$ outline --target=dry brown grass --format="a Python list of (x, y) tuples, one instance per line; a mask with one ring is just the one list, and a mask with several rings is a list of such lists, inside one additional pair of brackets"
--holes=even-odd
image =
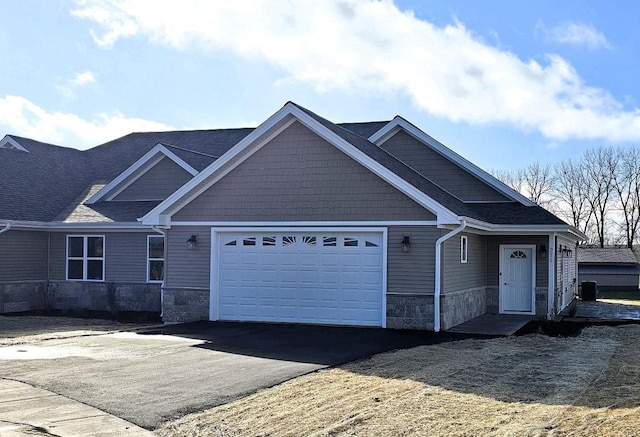
[(160, 436), (370, 436), (446, 435), (475, 436), (479, 435), (572, 436), (576, 435), (625, 436), (640, 435), (640, 326), (587, 328), (578, 338), (556, 338), (539, 335), (485, 340), (467, 340), (382, 354), (370, 359), (307, 375), (225, 405), (166, 424), (155, 432)]

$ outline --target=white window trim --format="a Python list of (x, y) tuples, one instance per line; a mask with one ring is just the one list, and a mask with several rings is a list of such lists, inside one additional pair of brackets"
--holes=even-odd
[(468, 237), (464, 235), (460, 237), (460, 262), (465, 265), (468, 261)]
[[(105, 282), (106, 251), (106, 240), (105, 235), (89, 234), (70, 234), (66, 236), (65, 261), (65, 277), (67, 281), (82, 282)], [(88, 245), (88, 238), (95, 238), (102, 238), (103, 244), (103, 257), (87, 257)], [(87, 279), (88, 261), (93, 261), (98, 260), (102, 261), (102, 279), (98, 280), (94, 279)], [(69, 260), (83, 260), (83, 279), (69, 279)], [(73, 257), (69, 256), (69, 238), (83, 238), (83, 257)]]
[[(164, 279), (165, 270), (164, 270), (166, 254), (166, 239), (164, 235), (147, 235), (147, 252), (146, 282), (151, 283), (163, 283)], [(150, 258), (150, 238), (161, 238), (163, 239), (165, 255), (163, 258)], [(163, 279), (159, 280), (150, 280), (150, 261), (163, 261)]]

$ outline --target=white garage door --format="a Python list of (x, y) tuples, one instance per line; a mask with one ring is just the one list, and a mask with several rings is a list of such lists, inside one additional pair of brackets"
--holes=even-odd
[(217, 295), (217, 315), (220, 320), (269, 321), (348, 325), (383, 326), (383, 234), (379, 232), (344, 233), (340, 232), (297, 232), (227, 233), (219, 234), (218, 245), (218, 272)]

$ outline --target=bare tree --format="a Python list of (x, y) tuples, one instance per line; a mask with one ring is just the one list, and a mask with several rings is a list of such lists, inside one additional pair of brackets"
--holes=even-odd
[(524, 179), (522, 174), (522, 170), (518, 169), (512, 170), (492, 170), (491, 173), (498, 179), (516, 191), (522, 193)]
[(543, 165), (536, 161), (524, 168), (509, 170), (492, 170), (494, 176), (512, 188), (525, 196), (537, 204), (547, 207), (551, 204), (554, 176), (551, 165)]
[(613, 185), (617, 194), (617, 198), (620, 204), (624, 221), (621, 225), (627, 247), (632, 248), (638, 233), (638, 227), (640, 223), (640, 151), (636, 148), (629, 148), (627, 149), (617, 149), (618, 171), (614, 173)]
[(560, 163), (555, 166), (555, 196), (559, 202), (559, 214), (563, 215), (576, 228), (585, 233), (589, 232), (592, 216), (592, 210), (588, 202), (585, 178), (585, 167), (583, 161), (575, 161), (570, 159)]
[(539, 205), (547, 208), (550, 206), (554, 187), (554, 175), (552, 171), (552, 167), (549, 164), (543, 165), (538, 161), (533, 162), (533, 163), (521, 170), (527, 196), (530, 200)]
[(584, 154), (583, 160), (585, 175), (585, 187), (587, 195), (587, 200), (590, 206), (597, 230), (597, 237), (600, 247), (604, 247), (606, 239), (606, 227), (607, 213), (612, 204), (612, 199), (615, 194), (614, 181), (618, 168), (619, 156), (614, 148), (610, 147), (600, 147), (595, 149), (589, 150)]

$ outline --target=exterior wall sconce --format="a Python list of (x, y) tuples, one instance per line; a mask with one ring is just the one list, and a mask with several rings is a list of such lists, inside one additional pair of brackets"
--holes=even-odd
[(409, 251), (411, 243), (410, 240), (410, 236), (408, 235), (404, 235), (402, 240), (401, 243), (401, 251), (405, 253)]
[(540, 255), (542, 259), (546, 258), (547, 254), (547, 250), (545, 245), (541, 245), (540, 248)]
[(569, 257), (569, 258), (573, 256), (573, 251), (566, 246), (564, 246), (560, 245), (558, 249), (558, 253), (562, 255), (561, 256), (565, 257)]
[(191, 235), (191, 236), (187, 241), (187, 249), (190, 250), (194, 250), (196, 249), (197, 241), (197, 236), (195, 235)]

